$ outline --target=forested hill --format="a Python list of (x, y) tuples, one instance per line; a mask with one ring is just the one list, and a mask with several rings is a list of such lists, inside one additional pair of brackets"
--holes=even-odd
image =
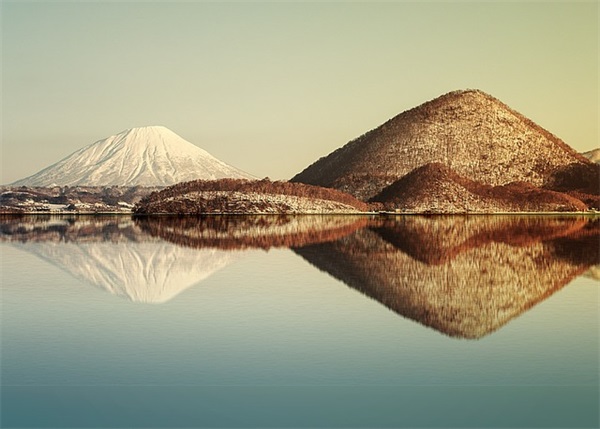
[(238, 179), (222, 179), (211, 181), (199, 180), (177, 184), (149, 195), (141, 200), (134, 209), (135, 214), (213, 214), (220, 213), (227, 214), (281, 213), (285, 214), (302, 213), (355, 213), (368, 211), (368, 204), (338, 190), (303, 184), (265, 179), (257, 181)]

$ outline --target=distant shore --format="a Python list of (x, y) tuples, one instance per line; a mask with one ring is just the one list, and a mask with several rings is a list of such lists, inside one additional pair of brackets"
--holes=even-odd
[(71, 211), (40, 211), (16, 212), (0, 211), (0, 216), (113, 216), (152, 217), (184, 216), (189, 217), (230, 216), (344, 216), (388, 216), (392, 217), (403, 216), (592, 216), (590, 217), (600, 216), (600, 211), (572, 212), (456, 212), (452, 213), (434, 212), (355, 212), (349, 213), (343, 212), (301, 213), (274, 213), (268, 212), (246, 213), (233, 212), (211, 213), (157, 213), (137, 214), (130, 211), (126, 212), (122, 211), (77, 212)]

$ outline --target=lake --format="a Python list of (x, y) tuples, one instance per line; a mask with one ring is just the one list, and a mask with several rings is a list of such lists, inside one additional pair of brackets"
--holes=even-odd
[(600, 218), (577, 216), (243, 216), (131, 218), (127, 216), (4, 216), (0, 218), (2, 267), (1, 360), (1, 427), (591, 427), (599, 426), (599, 349), (598, 282), (600, 258)]

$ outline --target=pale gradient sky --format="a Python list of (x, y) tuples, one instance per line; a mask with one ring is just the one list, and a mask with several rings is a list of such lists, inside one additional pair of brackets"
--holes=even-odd
[(28, 176), (88, 144), (134, 126), (163, 125), (226, 162), (259, 176), (286, 180), (312, 162), (399, 113), (454, 89), (479, 88), (497, 97), (581, 151), (598, 147), (598, 3), (482, 2), (383, 3), (165, 2), (31, 2), (3, 0), (0, 6), (2, 21), (2, 174), (0, 182), (4, 184)]

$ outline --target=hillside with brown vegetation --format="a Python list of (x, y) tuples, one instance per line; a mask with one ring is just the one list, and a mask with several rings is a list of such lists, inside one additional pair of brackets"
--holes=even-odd
[(452, 337), (476, 339), (488, 335), (550, 296), (600, 262), (600, 221), (586, 217), (452, 216), (410, 216), (373, 220), (370, 225), (336, 241), (305, 246), (293, 250), (310, 263), (399, 314)]
[(314, 213), (354, 213), (368, 211), (368, 205), (352, 196), (336, 190), (302, 184), (279, 181), (273, 182), (267, 179), (258, 181), (227, 179), (212, 181), (201, 180), (181, 183), (151, 194), (144, 198), (135, 206), (134, 213), (139, 215), (146, 214), (275, 214)]
[(390, 185), (373, 197), (370, 201), (383, 203), (385, 209), (419, 213), (484, 213), (507, 212), (574, 212), (587, 210), (588, 206), (579, 199), (562, 193), (538, 188), (522, 182), (497, 186), (485, 185), (461, 176), (442, 163), (430, 163), (416, 169)]
[(600, 192), (600, 169), (557, 137), (490, 95), (478, 90), (465, 90), (452, 92), (404, 112), (317, 161), (295, 176), (292, 181), (339, 189), (365, 201), (375, 196), (385, 188), (412, 171), (428, 163), (441, 163), (462, 177), (491, 186), (500, 186), (515, 182), (527, 183), (536, 187), (557, 191), (576, 191), (597, 196)]

